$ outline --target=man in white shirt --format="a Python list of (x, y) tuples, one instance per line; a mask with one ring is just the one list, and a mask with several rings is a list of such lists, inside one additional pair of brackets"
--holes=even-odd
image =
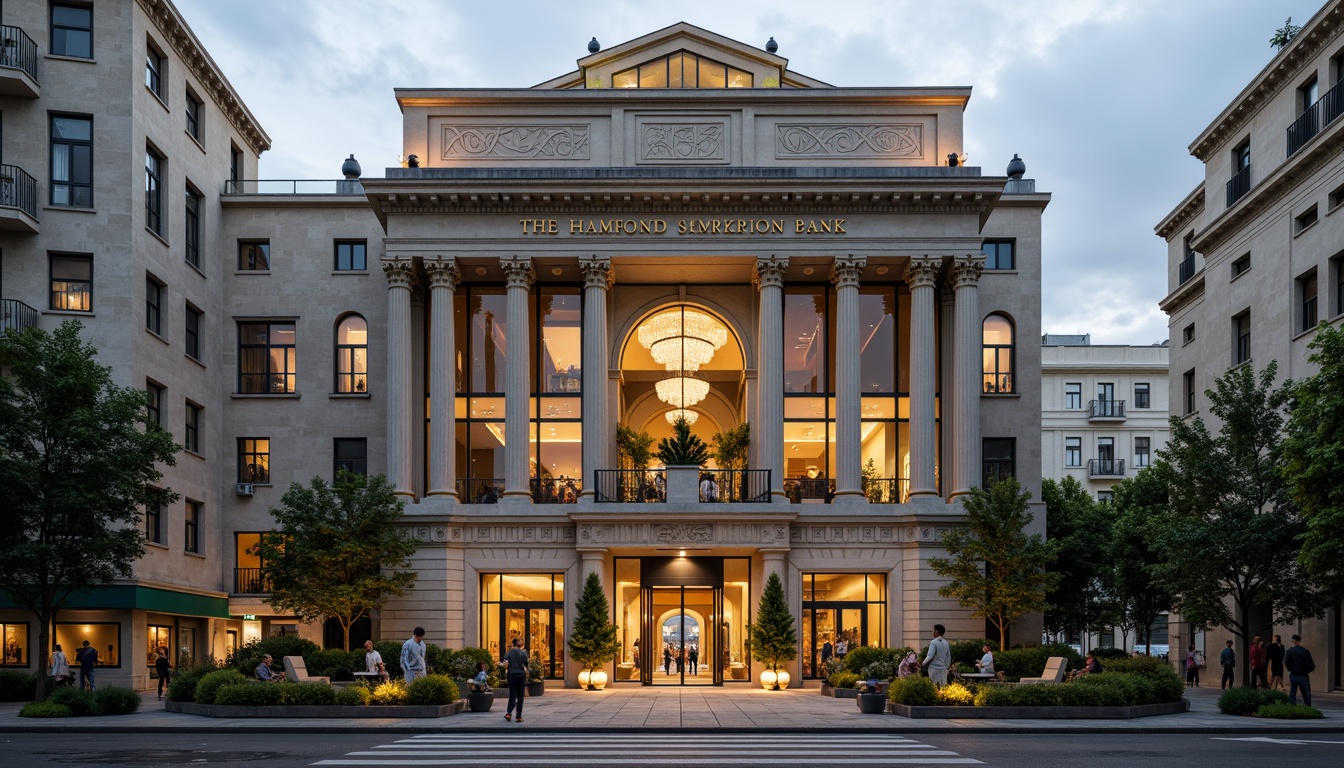
[(425, 677), (427, 673), (426, 656), (426, 650), (424, 640), (425, 630), (421, 627), (416, 627), (411, 638), (403, 644), (401, 654), (401, 664), (407, 684), (413, 682), (417, 679)]
[(951, 663), (950, 646), (943, 636), (946, 630), (942, 624), (935, 624), (932, 629), (933, 638), (930, 643), (924, 663), (928, 668), (929, 676), (937, 687), (947, 686), (947, 676)]

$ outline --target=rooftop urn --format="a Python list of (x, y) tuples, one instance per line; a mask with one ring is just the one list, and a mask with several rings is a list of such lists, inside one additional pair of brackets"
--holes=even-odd
[(768, 52), (773, 54), (777, 52), (778, 48), (778, 44), (773, 37), (770, 37), (766, 44), (765, 48)]
[(351, 180), (358, 179), (362, 174), (362, 170), (360, 165), (352, 153), (343, 163), (341, 169), (342, 173), (347, 180)]
[(601, 50), (601, 44), (597, 41), (596, 37), (593, 37), (588, 44), (587, 48), (590, 54), (594, 54)]
[(1026, 171), (1025, 163), (1020, 158), (1016, 152), (1007, 167), (1007, 176), (1012, 179), (1022, 179)]

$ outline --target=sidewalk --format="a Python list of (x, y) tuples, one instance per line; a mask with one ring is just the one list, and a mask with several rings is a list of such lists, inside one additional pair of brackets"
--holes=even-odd
[[(1326, 714), (1322, 720), (1285, 721), (1223, 716), (1216, 710), (1217, 688), (1186, 689), (1192, 710), (1182, 714), (1124, 720), (913, 720), (892, 715), (861, 715), (853, 700), (825, 698), (814, 689), (769, 692), (758, 687), (700, 688), (620, 687), (598, 692), (549, 688), (543, 697), (527, 699), (525, 727), (532, 730), (567, 732), (616, 729), (693, 732), (787, 732), (826, 731), (916, 733), (1078, 733), (1082, 732), (1286, 734), (1297, 732), (1344, 732), (1344, 693), (1314, 695), (1313, 703)], [(255, 733), (318, 732), (413, 733), (517, 729), (521, 726), (503, 721), (504, 699), (497, 700), (491, 713), (467, 713), (440, 719), (299, 719), (273, 720), (208, 718), (166, 712), (153, 694), (147, 694), (140, 712), (120, 717), (53, 719), (17, 718), (21, 704), (0, 704), (0, 733), (108, 732)]]

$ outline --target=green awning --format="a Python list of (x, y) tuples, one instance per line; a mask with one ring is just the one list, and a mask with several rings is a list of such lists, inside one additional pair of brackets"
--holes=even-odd
[[(104, 589), (73, 593), (67, 610), (88, 609), (135, 609), (168, 614), (226, 619), (230, 618), (227, 597), (215, 597), (160, 588), (135, 585), (116, 585)], [(6, 597), (0, 596), (0, 607), (15, 608), (19, 607)]]

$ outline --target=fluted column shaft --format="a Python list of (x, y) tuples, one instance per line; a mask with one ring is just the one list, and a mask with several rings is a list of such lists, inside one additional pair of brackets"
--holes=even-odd
[(832, 279), (836, 287), (836, 455), (836, 500), (840, 502), (851, 501), (866, 501), (861, 482), (861, 421), (862, 417), (859, 310), (859, 290), (860, 276), (867, 260), (851, 256), (846, 258), (837, 258), (833, 266)]
[(582, 458), (583, 466), (581, 500), (593, 500), (596, 488), (595, 471), (603, 468), (610, 459), (610, 444), (615, 426), (609, 418), (607, 393), (608, 347), (607, 296), (612, 276), (610, 260), (593, 258), (579, 260), (585, 284), (582, 337), (582, 368), (583, 372), (582, 393)]
[(504, 500), (531, 502), (529, 461), (530, 453), (528, 421), (530, 396), (530, 329), (528, 303), (533, 276), (530, 261), (525, 259), (500, 260), (507, 281), (506, 318), (505, 437), (505, 483)]
[(979, 410), (982, 375), (983, 334), (978, 301), (978, 282), (986, 260), (979, 254), (956, 258), (952, 273), (955, 295), (954, 363), (955, 369), (953, 405), (956, 415), (953, 428), (953, 461), (950, 500), (970, 492), (971, 488), (979, 484), (981, 447)]
[(454, 310), (455, 290), (459, 281), (459, 274), (454, 261), (441, 259), (424, 263), (430, 286), (431, 306), (430, 397), (431, 403), (429, 461), (429, 485), (428, 496), (444, 496), (457, 499), (455, 480), (455, 395), (456, 389), (453, 376), (455, 347)]
[(910, 416), (910, 498), (934, 497), (938, 494), (935, 473), (935, 426), (936, 410), (935, 401), (936, 365), (935, 342), (935, 284), (940, 265), (939, 258), (912, 258), (906, 274), (911, 293)]
[(408, 259), (387, 259), (381, 263), (388, 283), (387, 396), (387, 475), (397, 496), (414, 497), (412, 450), (413, 439), (414, 411), (412, 400), (412, 323), (411, 296), (415, 278), (413, 262)]
[(783, 486), (784, 473), (783, 424), (783, 284), (788, 258), (772, 257), (758, 259), (754, 279), (759, 288), (758, 419), (756, 425), (758, 448), (758, 460), (763, 468), (770, 470), (770, 491), (772, 501), (786, 502)]

